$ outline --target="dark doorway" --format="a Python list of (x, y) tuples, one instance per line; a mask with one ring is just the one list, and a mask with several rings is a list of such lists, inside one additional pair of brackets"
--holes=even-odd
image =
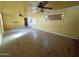
[(28, 26), (27, 22), (27, 18), (24, 18), (24, 25), (27, 26)]

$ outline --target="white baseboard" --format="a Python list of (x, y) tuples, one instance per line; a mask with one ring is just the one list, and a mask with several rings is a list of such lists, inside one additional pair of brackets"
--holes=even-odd
[(36, 28), (35, 29), (43, 31), (50, 33), (59, 35), (70, 38), (78, 40), (78, 37), (70, 36), (58, 33), (54, 32), (52, 32), (40, 29)]

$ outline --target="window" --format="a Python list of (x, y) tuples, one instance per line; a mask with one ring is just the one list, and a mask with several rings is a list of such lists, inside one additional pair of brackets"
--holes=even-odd
[(58, 13), (54, 14), (48, 15), (48, 19), (51, 20), (63, 20), (63, 13)]

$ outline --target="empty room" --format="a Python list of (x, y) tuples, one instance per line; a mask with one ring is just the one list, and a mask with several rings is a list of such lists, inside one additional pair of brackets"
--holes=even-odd
[(0, 56), (6, 57), (78, 57), (79, 55), (79, 1), (0, 1)]

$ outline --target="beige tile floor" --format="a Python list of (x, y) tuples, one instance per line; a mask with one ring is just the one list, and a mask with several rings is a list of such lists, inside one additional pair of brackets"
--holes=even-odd
[(72, 39), (65, 37), (54, 34), (52, 34), (42, 31), (31, 28), (27, 28), (29, 27), (25, 28), (20, 28), (7, 31), (6, 30), (3, 38), (2, 45), (0, 47), (0, 56), (36, 56), (36, 57), (40, 56), (44, 57), (42, 56), (47, 56), (47, 57), (51, 56), (53, 57), (60, 56), (64, 57), (62, 56), (79, 56), (78, 53), (78, 44), (77, 40)]

